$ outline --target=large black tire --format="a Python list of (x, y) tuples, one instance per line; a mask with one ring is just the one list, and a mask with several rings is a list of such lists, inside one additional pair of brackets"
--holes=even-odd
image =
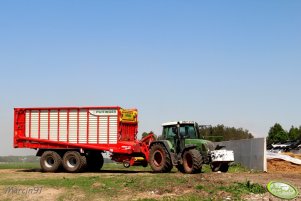
[(85, 156), (81, 156), (79, 152), (75, 151), (69, 151), (65, 153), (63, 159), (63, 166), (66, 171), (72, 173), (80, 172), (84, 170), (86, 168), (87, 164), (86, 158)]
[(40, 159), (40, 165), (42, 169), (43, 172), (56, 172), (61, 167), (62, 163), (62, 159), (60, 155), (57, 152), (53, 151), (45, 151), (42, 155)]
[(229, 165), (230, 164), (226, 163), (218, 162), (220, 163), (216, 162), (211, 164), (210, 165), (213, 172), (217, 172), (219, 171), (224, 172), (224, 173), (228, 171), (229, 167)]
[(212, 172), (216, 172), (220, 171), (221, 163), (219, 162), (213, 162), (215, 163), (211, 163), (210, 165)]
[(227, 172), (228, 172), (229, 166), (229, 164), (227, 163), (223, 163), (222, 165), (221, 163), (220, 171), (224, 173)]
[(149, 163), (153, 171), (157, 173), (163, 173), (170, 172), (173, 166), (172, 163), (171, 158), (168, 152), (165, 147), (161, 144), (156, 144), (151, 147), (149, 158)]
[(183, 165), (185, 172), (185, 173), (192, 174), (201, 172), (202, 168), (202, 157), (199, 151), (195, 149), (192, 149), (185, 151), (183, 155)]
[(102, 167), (104, 163), (104, 159), (103, 158), (102, 153), (98, 152), (90, 152), (87, 156), (87, 167), (88, 171), (95, 172), (99, 172)]

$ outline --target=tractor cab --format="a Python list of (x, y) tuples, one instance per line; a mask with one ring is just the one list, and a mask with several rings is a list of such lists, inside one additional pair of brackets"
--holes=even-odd
[(172, 139), (176, 137), (180, 138), (191, 139), (201, 139), (202, 137), (200, 136), (199, 127), (197, 123), (192, 121), (181, 121), (177, 122), (169, 122), (162, 124), (163, 128), (162, 137), (166, 139)]
[[(163, 128), (162, 136), (160, 136), (160, 139), (169, 141), (174, 149), (172, 149), (173, 152), (178, 153), (182, 152), (187, 146), (194, 146), (201, 152), (206, 156), (207, 152), (214, 149), (214, 146), (212, 142), (205, 140), (204, 139), (201, 135), (199, 131), (199, 126), (196, 122), (192, 121), (180, 121), (176, 122), (169, 122), (162, 124)], [(206, 157), (204, 157), (204, 160), (206, 160)]]

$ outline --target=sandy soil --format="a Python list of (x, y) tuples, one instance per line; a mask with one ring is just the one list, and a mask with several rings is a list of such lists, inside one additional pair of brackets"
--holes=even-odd
[[(271, 173), (300, 173), (301, 175), (301, 165), (294, 164), (290, 162), (285, 161), (280, 159), (271, 159), (273, 160), (268, 160), (267, 164), (268, 172)], [(295, 154), (287, 152), (288, 153), (283, 153), (281, 154), (292, 156), (290, 157), (301, 159), (301, 154)]]

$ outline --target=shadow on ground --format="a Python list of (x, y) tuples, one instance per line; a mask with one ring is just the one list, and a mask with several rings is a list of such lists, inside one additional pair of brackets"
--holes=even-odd
[[(116, 173), (129, 174), (146, 173), (154, 173), (151, 171), (135, 170), (101, 170), (99, 171), (92, 171), (94, 172), (90, 171), (80, 172), (81, 174), (90, 173)], [(47, 172), (43, 172), (42, 169), (38, 168), (33, 168), (35, 169), (22, 169), (15, 171), (18, 172), (38, 172), (45, 173)], [(58, 173), (68, 173), (64, 171), (58, 171), (60, 172), (55, 172)], [(77, 174), (75, 173), (69, 173), (72, 174)]]

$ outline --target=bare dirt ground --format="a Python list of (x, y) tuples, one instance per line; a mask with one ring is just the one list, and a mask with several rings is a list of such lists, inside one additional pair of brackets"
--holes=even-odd
[[(224, 183), (241, 182), (248, 180), (265, 185), (266, 185), (268, 180), (276, 180), (287, 181), (292, 184), (293, 184), (301, 189), (301, 174), (296, 173), (292, 173), (288, 171), (279, 171), (279, 173), (274, 173), (269, 171), (269, 173), (247, 173), (209, 173), (189, 175), (180, 173), (171, 173), (177, 176), (192, 177), (200, 177), (202, 180), (210, 182), (220, 182)], [(2, 180), (18, 180), (51, 178), (51, 179), (58, 178), (73, 178), (81, 176), (89, 177), (92, 176), (114, 177), (121, 175), (133, 174), (141, 176), (150, 175), (154, 175), (153, 173), (145, 171), (146, 172), (138, 171), (129, 172), (125, 171), (109, 171), (97, 173), (80, 173), (76, 174), (70, 173), (44, 173), (39, 170), (33, 170), (11, 169), (0, 169), (0, 184)]]
[(272, 159), (274, 160), (269, 160), (267, 164), (268, 164), (268, 172), (271, 173), (281, 173), (286, 172), (293, 173), (297, 173), (301, 174), (301, 165), (297, 165), (289, 162), (277, 159)]
[[(12, 185), (7, 185), (7, 181), (31, 181), (37, 179), (57, 179), (57, 181), (68, 178), (71, 179), (81, 177), (94, 178), (92, 177), (108, 178), (116, 179), (119, 177), (125, 177), (131, 179), (135, 182), (135, 178), (150, 177), (161, 177), (162, 174), (153, 174), (147, 171), (134, 171), (130, 172), (116, 171), (106, 171), (98, 173), (81, 173), (77, 174), (63, 173), (43, 173), (38, 170), (2, 169), (0, 172), (0, 191), (3, 191), (0, 195), (0, 200), (53, 200), (85, 200), (85, 193), (80, 188), (75, 185), (71, 186), (69, 189), (46, 185), (43, 189), (40, 194), (32, 194), (24, 195), (16, 193), (12, 194), (6, 193), (7, 189)], [(150, 190), (133, 194), (129, 188), (119, 189), (122, 194), (109, 198), (111, 200), (136, 200), (144, 198), (145, 199), (161, 199), (167, 196), (168, 197), (179, 196), (197, 192), (196, 191), (193, 182), (198, 181), (197, 182), (205, 185), (210, 184), (228, 185), (237, 182), (244, 182), (248, 181), (266, 186), (269, 181), (281, 181), (291, 183), (300, 190), (301, 188), (301, 173), (291, 173), (285, 170), (284, 171), (268, 173), (253, 173), (249, 172), (239, 173), (207, 173), (191, 175), (182, 174), (177, 172), (167, 174), (175, 180), (185, 178), (188, 182), (180, 187), (170, 185), (171, 191)], [(250, 200), (280, 200), (267, 193), (261, 195), (255, 194), (249, 194), (242, 197), (241, 199)], [(228, 193), (221, 191), (218, 198), (225, 198), (225, 200), (231, 200), (231, 198), (227, 199)], [(199, 197), (211, 197), (208, 193), (204, 191), (196, 193)], [(91, 185), (91, 188), (102, 188), (104, 184), (96, 182)], [(108, 198), (94, 196), (92, 200), (107, 200)], [(28, 186), (21, 185), (17, 185), (18, 188), (28, 188)], [(271, 167), (276, 164), (273, 162), (269, 165)], [(294, 200), (301, 200), (300, 196)], [(68, 194), (67, 198), (65, 194)]]

